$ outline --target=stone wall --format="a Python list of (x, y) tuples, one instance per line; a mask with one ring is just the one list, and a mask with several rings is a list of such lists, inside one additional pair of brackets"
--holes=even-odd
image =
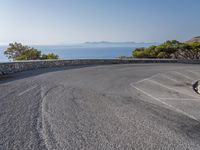
[(28, 61), (12, 62), (0, 63), (0, 75), (4, 75), (14, 73), (28, 70), (32, 70), (40, 68), (60, 67), (72, 66), (77, 65), (97, 65), (116, 64), (122, 64), (141, 63), (185, 63), (196, 64), (200, 64), (200, 60), (183, 60), (165, 59), (133, 59), (129, 60), (117, 59), (85, 59), (81, 60), (58, 60), (34, 61)]

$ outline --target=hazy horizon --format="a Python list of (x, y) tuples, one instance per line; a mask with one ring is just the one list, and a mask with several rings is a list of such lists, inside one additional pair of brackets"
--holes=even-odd
[[(139, 44), (110, 44), (112, 45), (107, 44), (101, 45), (103, 44), (98, 45), (94, 44), (76, 45), (69, 46), (69, 45), (44, 45), (30, 45), (28, 46), (32, 46), (43, 53), (47, 54), (48, 53), (55, 53), (60, 56), (58, 57), (61, 59), (112, 59), (117, 58), (120, 56), (131, 56), (132, 52), (135, 48), (144, 47), (150, 46), (152, 44), (146, 44), (143, 43)], [(5, 51), (8, 46), (1, 46), (0, 44), (0, 62), (6, 62), (10, 60), (4, 54), (4, 49)]]
[(0, 10), (0, 16), (1, 20), (0, 25), (0, 44), (6, 45), (9, 43), (16, 41), (28, 45), (51, 45), (74, 44), (97, 41), (113, 41), (122, 42), (126, 41), (143, 42), (149, 43), (154, 42), (160, 43), (167, 40), (175, 39), (181, 41), (186, 41), (193, 37), (200, 35), (200, 20), (198, 19), (200, 12), (199, 8), (200, 4), (200, 1), (196, 0), (167, 0), (169, 1), (161, 0), (156, 0), (152, 1), (146, 0), (98, 0), (94, 1), (90, 0), (81, 1), (83, 0), (42, 0), (44, 1), (38, 0), (31, 1), (23, 0), (8, 0), (4, 1), (1, 1)]
[[(125, 45), (132, 44), (132, 45), (139, 44), (160, 44), (157, 42), (142, 42), (126, 41), (85, 41), (87, 42), (77, 43), (68, 43), (52, 44), (27, 44), (25, 45), (32, 46), (85, 46), (98, 44), (96, 45), (110, 45), (108, 44), (112, 45), (117, 44), (121, 45)], [(12, 41), (14, 42), (4, 43), (0, 43), (0, 46), (7, 46), (11, 43), (17, 42), (21, 43), (18, 41)], [(23, 42), (22, 44), (24, 44)], [(104, 42), (106, 43), (103, 43)]]

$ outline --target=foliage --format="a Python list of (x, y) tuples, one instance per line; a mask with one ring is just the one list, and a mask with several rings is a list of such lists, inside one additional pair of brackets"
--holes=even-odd
[(22, 54), (14, 59), (18, 60), (35, 60), (40, 59), (41, 53), (41, 51), (39, 51), (33, 48), (30, 48), (21, 53)]
[(41, 51), (38, 50), (32, 47), (25, 46), (20, 43), (14, 42), (16, 43), (10, 43), (8, 48), (4, 51), (4, 53), (9, 59), (16, 60), (32, 60), (49, 59), (57, 59), (59, 58), (58, 55), (56, 55), (52, 53), (45, 55), (47, 54), (41, 54)]
[(170, 41), (167, 41), (160, 45), (156, 46), (151, 46), (147, 48), (138, 48), (133, 51), (133, 57), (138, 58), (165, 58), (172, 59), (170, 58), (179, 59), (200, 59), (200, 43), (196, 42), (190, 43), (182, 43), (178, 41), (174, 40)]
[(23, 52), (27, 50), (29, 48), (26, 46), (24, 46), (20, 43), (15, 43), (17, 42), (13, 43), (10, 43), (8, 48), (7, 49), (4, 53), (9, 59), (17, 60), (16, 59), (16, 58), (21, 56)]
[(43, 54), (41, 58), (42, 59), (58, 59), (58, 55), (56, 55), (53, 53), (48, 53), (50, 54), (45, 55), (47, 54)]
[(122, 59), (132, 59), (132, 56), (127, 57), (129, 56), (120, 56), (117, 58)]

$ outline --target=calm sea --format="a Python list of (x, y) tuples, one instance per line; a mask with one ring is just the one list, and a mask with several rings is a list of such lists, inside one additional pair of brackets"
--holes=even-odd
[[(44, 53), (52, 53), (52, 52), (60, 56), (59, 57), (59, 58), (64, 59), (107, 59), (116, 58), (120, 56), (131, 56), (132, 52), (136, 47), (133, 46), (129, 47), (95, 47), (87, 46), (89, 47), (83, 46), (33, 46)], [(0, 62), (4, 62), (9, 60), (3, 55), (4, 50), (8, 47), (4, 46), (0, 46)]]

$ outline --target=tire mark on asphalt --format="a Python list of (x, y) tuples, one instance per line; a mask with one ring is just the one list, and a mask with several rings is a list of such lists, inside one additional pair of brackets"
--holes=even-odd
[(13, 91), (1, 97), (0, 98), (1, 99), (3, 99), (9, 96), (10, 95), (15, 93), (15, 91)]
[(146, 79), (146, 80), (154, 83), (161, 86), (162, 87), (166, 88), (170, 90), (175, 91), (179, 93), (181, 93), (188, 96), (198, 99), (200, 98), (189, 94), (185, 94), (185, 92), (182, 92), (173, 88), (170, 87), (162, 84), (154, 80)]
[(176, 71), (172, 71), (175, 73), (189, 80), (194, 80), (188, 76)]
[(159, 96), (159, 99), (166, 100), (174, 100), (178, 101), (176, 100), (181, 101), (199, 101), (200, 103), (200, 99), (194, 99), (190, 98), (192, 99), (184, 98), (160, 98)]
[(186, 71), (194, 74), (199, 77), (200, 77), (200, 74), (199, 73), (192, 70), (186, 70)]
[(176, 80), (172, 78), (171, 78), (168, 76), (164, 74), (162, 74), (160, 75), (168, 79), (177, 83), (179, 83), (181, 82)]
[[(42, 101), (41, 108), (42, 110), (41, 114), (42, 118), (40, 119), (42, 119), (41, 124), (42, 122), (42, 127), (39, 131), (44, 141), (46, 149), (61, 149), (60, 146), (60, 144), (56, 139), (51, 129), (52, 129), (51, 124), (49, 122), (49, 115), (47, 111), (48, 111), (48, 106), (46, 105), (47, 101), (47, 96), (50, 92), (60, 86), (58, 85), (56, 85), (52, 87), (45, 91), (45, 89), (42, 85), (40, 90), (41, 92), (41, 97)], [(63, 89), (64, 87), (60, 85)], [(55, 144), (52, 144), (53, 143)]]
[(131, 83), (130, 86), (141, 92), (146, 95), (163, 104), (170, 108), (171, 108), (176, 111), (190, 118), (199, 122), (197, 118), (179, 109), (165, 102), (164, 102), (158, 98), (153, 96), (153, 95), (150, 94), (137, 87)]
[(30, 91), (36, 88), (37, 87), (39, 86), (33, 86), (28, 89), (18, 94), (18, 96), (21, 96)]

